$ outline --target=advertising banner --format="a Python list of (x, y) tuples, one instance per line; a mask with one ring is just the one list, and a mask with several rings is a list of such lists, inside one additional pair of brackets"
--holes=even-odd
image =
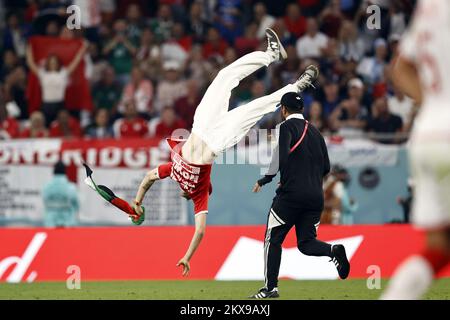
[[(0, 217), (12, 220), (28, 220), (32, 223), (38, 223), (42, 221), (45, 213), (44, 204), (42, 198), (42, 191), (45, 185), (50, 182), (53, 177), (53, 166), (60, 159), (66, 164), (68, 177), (77, 185), (78, 197), (80, 201), (79, 222), (87, 224), (129, 224), (127, 217), (107, 202), (103, 201), (84, 183), (85, 173), (82, 163), (87, 162), (94, 171), (95, 178), (98, 183), (107, 185), (120, 196), (131, 201), (134, 197), (141, 180), (149, 169), (168, 159), (169, 154), (166, 144), (157, 139), (99, 140), (76, 140), (42, 139), (31, 140), (23, 139), (0, 143)], [(146, 223), (153, 225), (167, 224), (172, 225), (182, 225), (187, 223), (187, 201), (180, 197), (180, 190), (177, 184), (168, 178), (154, 185), (143, 203), (147, 210)]]
[[(28, 229), (0, 229), (0, 281), (16, 282), (47, 281), (53, 280), (66, 281), (70, 269), (77, 266), (81, 273), (81, 280), (128, 280), (181, 279), (181, 271), (175, 264), (184, 254), (194, 231), (193, 227), (116, 227), (110, 228)], [(323, 226), (319, 228), (319, 238), (325, 241), (344, 244), (350, 260), (351, 266), (350, 278), (367, 278), (377, 271), (382, 278), (390, 278), (398, 264), (410, 255), (421, 251), (424, 244), (424, 234), (406, 225), (381, 225), (377, 226)], [(258, 226), (236, 227), (238, 226), (222, 227), (211, 226), (207, 228), (206, 236), (191, 262), (191, 279), (241, 280), (256, 280), (263, 279), (263, 248), (264, 226)], [(280, 277), (291, 279), (337, 279), (337, 273), (333, 263), (329, 262), (329, 258), (308, 257), (301, 254), (297, 248), (294, 231), (290, 233), (285, 241), (280, 273)], [(439, 275), (443, 277), (450, 277), (450, 267)]]

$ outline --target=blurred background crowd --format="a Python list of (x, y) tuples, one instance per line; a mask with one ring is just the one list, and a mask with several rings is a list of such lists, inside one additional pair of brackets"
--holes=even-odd
[[(266, 49), (265, 28), (271, 27), (278, 33), (289, 54), (288, 60), (260, 70), (246, 79), (235, 89), (230, 102), (231, 109), (295, 81), (308, 64), (314, 63), (320, 65), (321, 75), (316, 87), (304, 93), (307, 118), (324, 133), (336, 138), (363, 137), (383, 143), (401, 143), (406, 140), (417, 110), (413, 102), (397, 90), (390, 80), (390, 65), (398, 49), (398, 43), (410, 19), (414, 6), (414, 0), (278, 0), (268, 1), (246, 0), (38, 0), (2, 0), (0, 4), (0, 40), (1, 47), (0, 86), (0, 139), (55, 137), (125, 138), (130, 137), (167, 137), (176, 128), (191, 128), (194, 113), (204, 91), (220, 69), (248, 52)], [(86, 95), (90, 101), (66, 108), (68, 97), (65, 91), (73, 80), (72, 75), (80, 69), (90, 90)], [(51, 52), (45, 56), (39, 55), (43, 41), (30, 45), (30, 38), (43, 35), (63, 45), (79, 39), (80, 46), (71, 48), (69, 60)], [(71, 3), (80, 7), (81, 29), (70, 30), (66, 25), (67, 16), (66, 9)], [(380, 29), (367, 28), (367, 7), (373, 3), (381, 9)], [(30, 87), (31, 73), (36, 78), (41, 92), (37, 109), (30, 107), (31, 91)], [(281, 119), (278, 113), (266, 116), (257, 126), (272, 129)]]

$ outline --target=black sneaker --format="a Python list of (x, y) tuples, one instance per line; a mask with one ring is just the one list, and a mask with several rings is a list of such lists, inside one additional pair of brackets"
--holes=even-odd
[(332, 259), (329, 261), (332, 261), (335, 265), (337, 269), (339, 276), (341, 279), (345, 279), (348, 277), (350, 270), (350, 264), (347, 258), (345, 248), (343, 245), (333, 245), (331, 250), (332, 252)]
[(275, 298), (279, 298), (279, 295), (278, 288), (275, 288), (270, 291), (267, 290), (267, 288), (261, 288), (256, 294), (249, 297), (249, 298), (254, 299), (260, 299)]
[(274, 55), (274, 57), (278, 60), (282, 60), (287, 58), (287, 53), (280, 41), (276, 33), (272, 29), (268, 28), (265, 31), (268, 43), (267, 50), (269, 52)]

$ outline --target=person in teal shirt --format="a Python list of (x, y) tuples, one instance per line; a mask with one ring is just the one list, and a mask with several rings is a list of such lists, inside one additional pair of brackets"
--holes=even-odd
[(68, 227), (77, 225), (77, 216), (79, 209), (79, 203), (76, 186), (67, 179), (66, 172), (66, 167), (62, 162), (58, 162), (54, 168), (54, 177), (44, 188), (42, 193), (43, 197), (45, 211), (44, 214), (44, 225), (47, 227)]

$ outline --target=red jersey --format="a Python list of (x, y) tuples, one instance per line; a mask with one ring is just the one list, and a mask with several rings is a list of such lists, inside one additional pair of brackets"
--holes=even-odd
[(208, 204), (209, 196), (212, 192), (210, 177), (212, 165), (208, 164), (203, 165), (191, 164), (184, 159), (181, 154), (181, 147), (184, 142), (170, 139), (167, 139), (169, 145), (171, 149), (171, 162), (158, 166), (158, 174), (160, 179), (163, 179), (169, 176), (172, 179), (178, 182), (182, 190), (188, 194), (194, 203), (194, 210), (195, 214), (208, 212)]
[(137, 117), (133, 119), (125, 119), (125, 118), (117, 120), (117, 124), (119, 132), (121, 138), (130, 138), (143, 137), (148, 134), (148, 124), (146, 120), (140, 117)]
[(19, 136), (19, 125), (16, 119), (12, 118), (8, 118), (3, 121), (0, 121), (0, 131), (5, 131), (8, 137), (11, 138), (15, 138)]

